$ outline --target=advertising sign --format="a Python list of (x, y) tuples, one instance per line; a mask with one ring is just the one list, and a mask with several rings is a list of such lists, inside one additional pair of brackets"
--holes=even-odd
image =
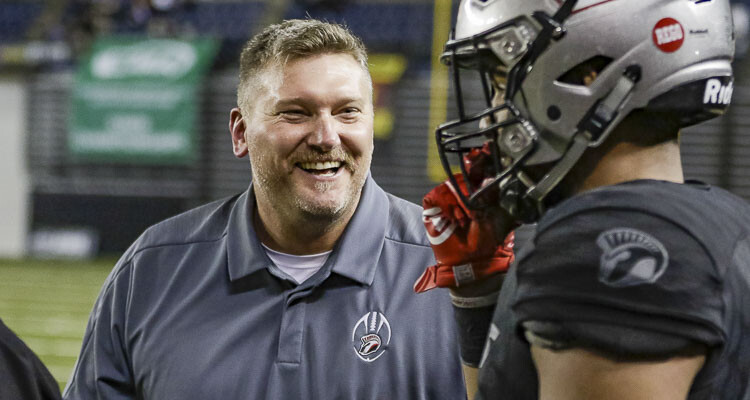
[(196, 122), (197, 118), (196, 95), (203, 76), (211, 65), (217, 46), (213, 40), (144, 39), (111, 37), (97, 40), (90, 54), (81, 64), (77, 73), (72, 98), (72, 112), (69, 122), (68, 151), (75, 160), (160, 164), (172, 164), (189, 163), (197, 158)]

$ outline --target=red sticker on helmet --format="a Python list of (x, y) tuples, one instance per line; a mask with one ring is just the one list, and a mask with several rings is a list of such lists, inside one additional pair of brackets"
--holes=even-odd
[(683, 44), (685, 35), (683, 27), (677, 20), (670, 18), (664, 18), (658, 21), (653, 30), (652, 37), (655, 45), (664, 52), (670, 53), (678, 50)]

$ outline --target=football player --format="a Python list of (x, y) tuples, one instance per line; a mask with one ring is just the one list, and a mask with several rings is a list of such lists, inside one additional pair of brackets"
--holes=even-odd
[[(452, 69), (458, 102), (458, 119), (441, 125), (436, 131), (439, 151), (450, 179), (424, 197), (427, 231), (448, 232), (444, 241), (433, 245), (438, 261), (414, 286), (417, 291), (449, 286), (462, 338), (462, 355), (470, 394), (478, 388), (478, 398), (547, 399), (750, 399), (750, 205), (723, 189), (683, 178), (679, 145), (679, 129), (722, 115), (731, 100), (733, 84), (733, 31), (729, 0), (462, 0), (453, 35), (446, 45), (443, 60)], [(516, 255), (516, 262), (506, 273), (491, 261), (499, 253), (507, 251), (506, 235), (520, 223), (536, 223), (533, 237)], [(472, 113), (463, 92), (472, 85), (482, 91), (487, 107)], [(475, 82), (466, 81), (467, 71), (474, 71)], [(451, 176), (457, 162), (461, 172)]]

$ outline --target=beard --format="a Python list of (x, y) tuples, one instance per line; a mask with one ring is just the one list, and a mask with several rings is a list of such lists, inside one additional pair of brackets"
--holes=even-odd
[(330, 223), (348, 214), (358, 203), (362, 188), (366, 179), (372, 155), (371, 153), (365, 154), (357, 161), (353, 156), (338, 146), (329, 152), (317, 152), (310, 149), (298, 152), (289, 157), (289, 165), (305, 162), (314, 162), (334, 159), (343, 161), (339, 168), (349, 172), (349, 179), (345, 180), (339, 179), (332, 181), (315, 182), (312, 187), (302, 188), (299, 183), (294, 181), (290, 172), (279, 170), (272, 157), (260, 152), (254, 152), (251, 156), (254, 186), (254, 190), (270, 204), (277, 212), (288, 220), (293, 221), (298, 219), (313, 222)]
[[(353, 181), (349, 186), (345, 196), (338, 197), (337, 201), (321, 202), (312, 202), (300, 196), (293, 196), (296, 208), (308, 219), (329, 221), (334, 220), (344, 215), (345, 211), (349, 210), (355, 200), (358, 200), (362, 184), (357, 185)], [(333, 189), (334, 184), (331, 182), (320, 182), (315, 184), (315, 190), (322, 195)]]

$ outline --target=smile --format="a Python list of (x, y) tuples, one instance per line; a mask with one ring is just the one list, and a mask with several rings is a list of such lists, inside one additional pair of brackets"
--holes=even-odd
[(342, 166), (342, 162), (338, 161), (328, 161), (324, 162), (307, 162), (297, 163), (296, 166), (311, 174), (322, 176), (332, 176), (336, 174), (341, 166)]

